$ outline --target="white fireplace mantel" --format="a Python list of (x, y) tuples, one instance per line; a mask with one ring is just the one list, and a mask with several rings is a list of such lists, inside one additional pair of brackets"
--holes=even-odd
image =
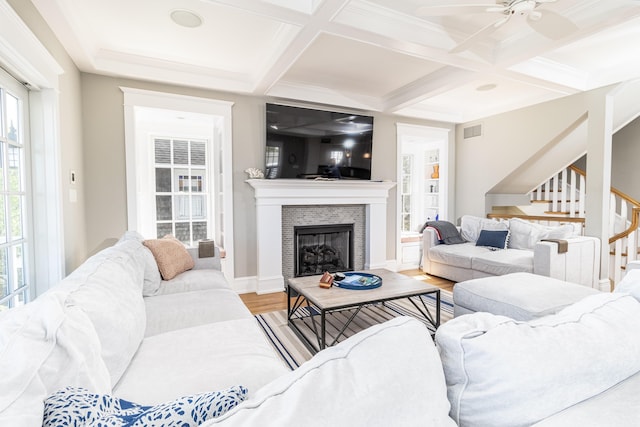
[(386, 248), (387, 202), (389, 190), (395, 186), (395, 182), (381, 181), (340, 180), (324, 181), (288, 179), (250, 179), (245, 181), (254, 188), (256, 201), (257, 279), (257, 294), (281, 291), (284, 289), (284, 278), (282, 274), (282, 206), (299, 205), (366, 205), (365, 241), (365, 269), (382, 268), (386, 265)]

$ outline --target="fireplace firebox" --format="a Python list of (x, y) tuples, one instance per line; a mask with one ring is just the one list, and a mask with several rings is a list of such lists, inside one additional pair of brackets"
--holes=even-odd
[(296, 277), (321, 274), (326, 271), (333, 272), (353, 270), (353, 244), (354, 224), (335, 224), (331, 225), (294, 226), (294, 273)]

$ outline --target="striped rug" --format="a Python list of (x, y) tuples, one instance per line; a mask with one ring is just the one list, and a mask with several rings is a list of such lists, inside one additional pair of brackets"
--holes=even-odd
[[(312, 357), (311, 353), (288, 326), (286, 310), (281, 310), (255, 316), (270, 342), (289, 368), (293, 370)], [(404, 315), (415, 317), (424, 322), (433, 333), (433, 328), (407, 299), (403, 299), (366, 307), (355, 318), (345, 333), (346, 337), (341, 337), (338, 342), (372, 325), (383, 322), (397, 316)], [(351, 310), (346, 310), (327, 316), (327, 328), (328, 342), (331, 342), (341, 327), (350, 316)], [(453, 300), (450, 292), (441, 290), (441, 324), (453, 317)], [(434, 313), (435, 297), (431, 295), (424, 296), (427, 307)], [(310, 315), (317, 315), (305, 310), (304, 314), (310, 319)], [(307, 336), (312, 339), (310, 330)]]

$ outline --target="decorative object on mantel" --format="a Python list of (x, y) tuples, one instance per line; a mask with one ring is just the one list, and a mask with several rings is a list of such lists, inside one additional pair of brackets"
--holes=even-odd
[(198, 244), (199, 252), (199, 258), (205, 258), (214, 257), (215, 255), (215, 244), (213, 240), (208, 239), (204, 239), (199, 241), (199, 246)]
[(265, 178), (264, 173), (261, 169), (255, 168), (248, 168), (243, 171), (249, 175), (249, 179), (263, 179)]
[(433, 165), (433, 173), (431, 174), (431, 178), (435, 179), (439, 178), (439, 165), (437, 164), (435, 165)]

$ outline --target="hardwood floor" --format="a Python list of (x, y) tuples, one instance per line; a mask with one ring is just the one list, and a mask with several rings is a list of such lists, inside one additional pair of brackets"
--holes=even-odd
[(285, 310), (287, 307), (286, 296), (286, 292), (278, 292), (261, 295), (254, 293), (239, 294), (244, 303), (254, 315), (272, 311)]
[[(286, 292), (279, 292), (261, 295), (254, 293), (239, 294), (241, 298), (252, 314), (259, 314), (272, 311), (283, 310), (287, 309)], [(446, 279), (427, 275), (420, 270), (416, 269), (403, 271), (399, 273), (421, 280), (445, 290), (452, 292), (455, 283)]]

